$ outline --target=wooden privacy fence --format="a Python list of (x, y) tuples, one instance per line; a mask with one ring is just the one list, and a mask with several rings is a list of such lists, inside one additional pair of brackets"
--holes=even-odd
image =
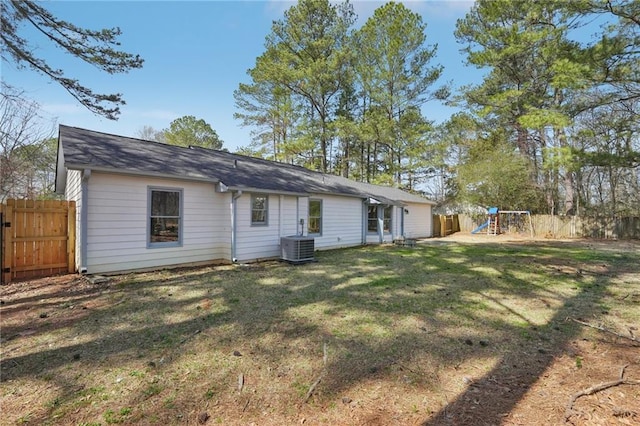
[(433, 237), (440, 237), (449, 235), (455, 232), (460, 232), (460, 226), (459, 222), (458, 215), (433, 215)]
[(589, 217), (538, 215), (532, 216), (534, 228), (537, 236), (552, 238), (589, 238), (612, 239), (640, 239), (640, 217)]
[(75, 272), (75, 225), (76, 211), (75, 202), (71, 201), (43, 200), (20, 200), (8, 199), (4, 204), (0, 204), (1, 227), (0, 242), (1, 253), (0, 258), (2, 283), (8, 283), (14, 280), (47, 276), (63, 273)]
[[(535, 237), (550, 238), (592, 238), (615, 239), (640, 239), (640, 217), (590, 217), (543, 215), (531, 215), (532, 223)], [(473, 217), (460, 213), (459, 217), (460, 231), (469, 233), (481, 223), (487, 220), (486, 216)]]

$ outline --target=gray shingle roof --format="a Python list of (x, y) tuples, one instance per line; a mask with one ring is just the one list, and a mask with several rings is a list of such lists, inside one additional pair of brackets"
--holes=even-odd
[(188, 148), (103, 133), (64, 125), (59, 125), (59, 143), (64, 167), (71, 169), (89, 169), (143, 175), (174, 177), (208, 181), (214, 183), (220, 182), (232, 189), (304, 194), (327, 193), (376, 199), (381, 202), (398, 204), (404, 202), (435, 204), (427, 199), (395, 188), (356, 182), (342, 177), (315, 172), (301, 167), (226, 152), (195, 147)]

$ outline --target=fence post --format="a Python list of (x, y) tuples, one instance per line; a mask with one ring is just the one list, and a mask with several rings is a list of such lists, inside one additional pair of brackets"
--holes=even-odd
[(4, 239), (3, 255), (2, 268), (0, 272), (3, 276), (2, 282), (6, 284), (10, 283), (12, 278), (12, 273), (11, 269), (13, 264), (13, 256), (12, 231), (10, 227), (13, 221), (13, 208), (14, 200), (8, 198), (4, 207), (4, 224), (2, 222)]
[(453, 220), (452, 229), (453, 232), (458, 232), (460, 231), (460, 227), (459, 216), (460, 215), (456, 214), (452, 216)]
[(68, 203), (67, 214), (67, 242), (68, 264), (68, 273), (75, 273), (75, 254), (76, 216), (76, 206), (75, 201), (71, 201)]

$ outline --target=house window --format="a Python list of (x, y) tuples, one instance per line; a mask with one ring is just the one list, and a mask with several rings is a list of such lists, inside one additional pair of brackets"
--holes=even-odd
[(383, 232), (391, 232), (392, 216), (393, 207), (391, 206), (385, 206), (383, 210)]
[(252, 194), (251, 199), (251, 225), (268, 225), (268, 196), (263, 194)]
[(378, 233), (378, 229), (379, 219), (381, 215), (382, 220), (383, 232), (391, 233), (392, 217), (393, 206), (371, 205), (368, 208), (368, 218), (367, 231), (370, 233)]
[(149, 246), (158, 247), (177, 246), (181, 245), (182, 237), (182, 190), (168, 189), (159, 189), (149, 188), (149, 236), (148, 240)]
[(377, 209), (378, 209), (376, 205), (372, 205), (368, 206), (368, 226), (367, 228), (368, 232), (373, 233), (377, 233), (378, 231), (378, 216)]
[(308, 228), (308, 234), (322, 234), (322, 200), (316, 200), (310, 199), (309, 202)]

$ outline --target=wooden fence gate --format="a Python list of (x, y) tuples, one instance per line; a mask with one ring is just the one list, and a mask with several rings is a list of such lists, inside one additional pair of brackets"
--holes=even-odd
[(75, 272), (75, 227), (76, 209), (74, 201), (41, 200), (20, 200), (8, 199), (4, 204), (0, 204), (0, 262), (1, 266), (0, 277), (3, 284), (8, 283), (16, 279), (36, 278), (58, 274)]

